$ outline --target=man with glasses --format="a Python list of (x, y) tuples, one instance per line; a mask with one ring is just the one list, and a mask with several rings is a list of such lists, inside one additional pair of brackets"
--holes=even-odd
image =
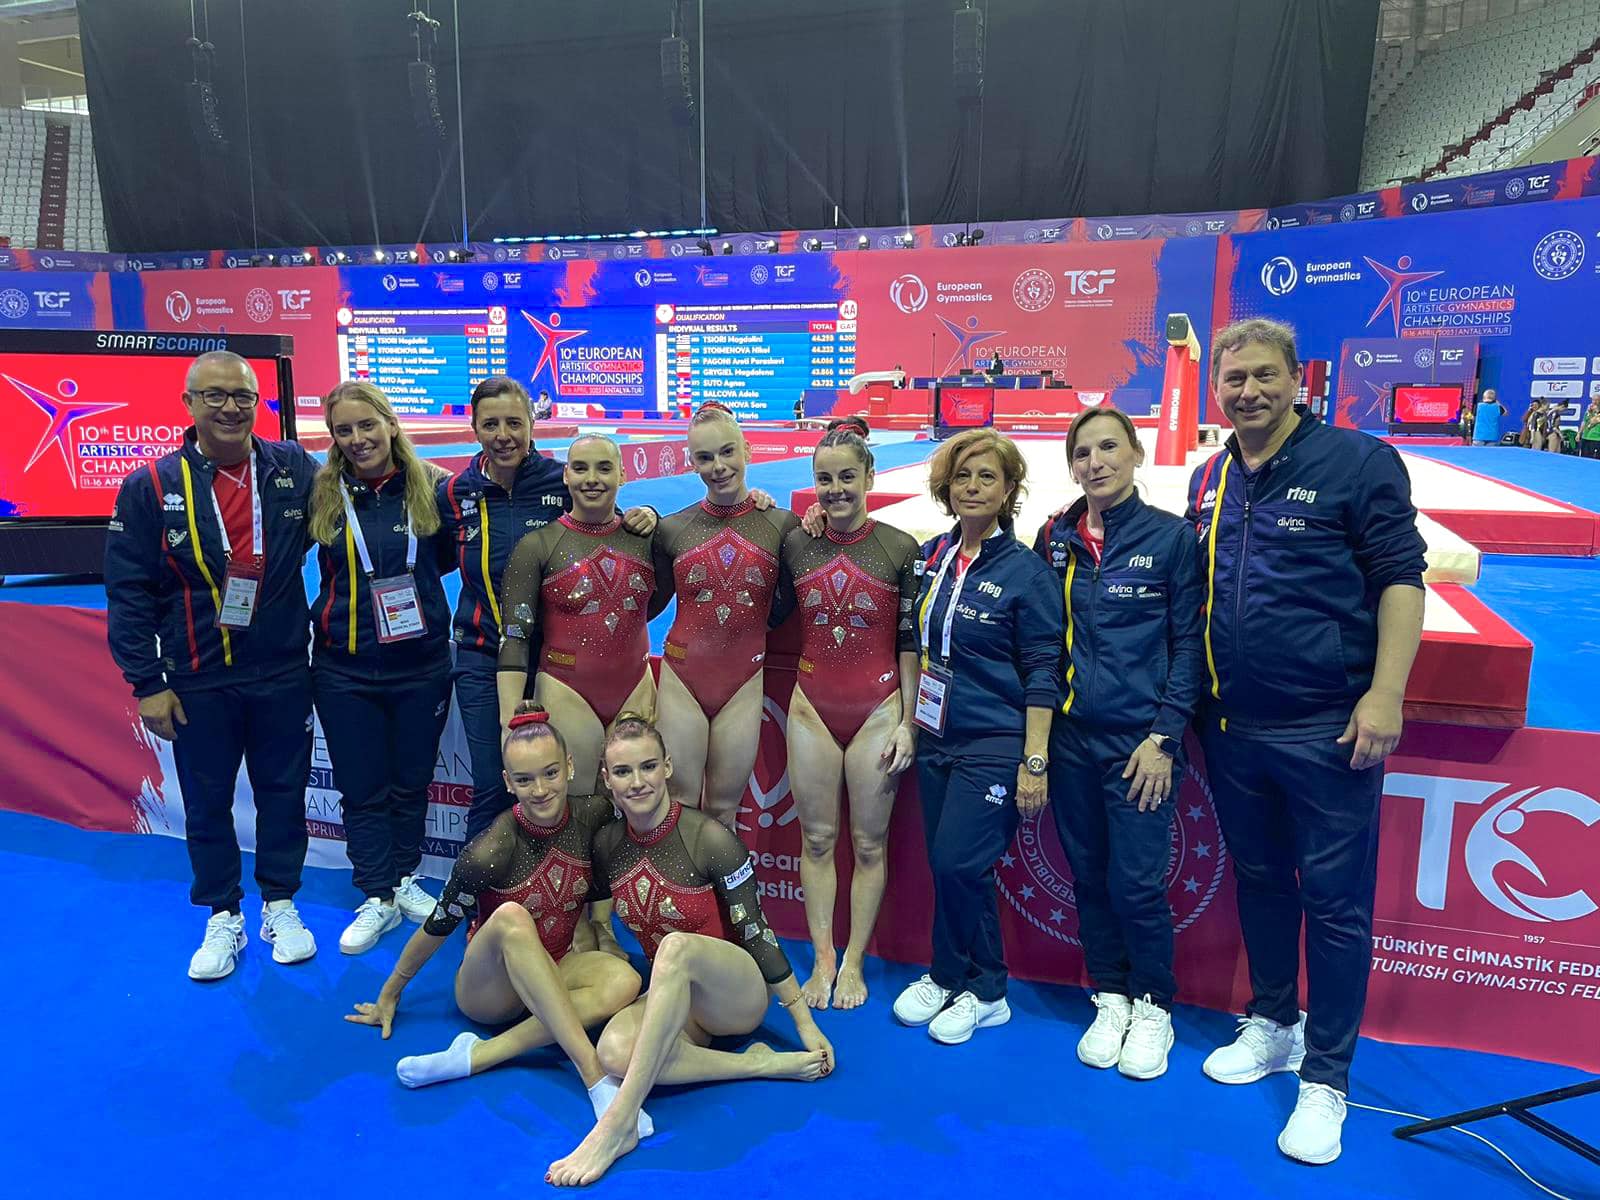
[(310, 769), (312, 696), (308, 659), (309, 616), (302, 571), (309, 540), (306, 521), (316, 463), (295, 443), (254, 438), (260, 387), (248, 362), (231, 352), (210, 352), (191, 363), (182, 399), (193, 422), (179, 449), (132, 471), (123, 482), (108, 532), (105, 569), (110, 651), (137, 698), (140, 718), (151, 735), (173, 743), (193, 875), (191, 901), (211, 911), (201, 946), (190, 961), (189, 976), (214, 981), (231, 973), (246, 942), (242, 912), (241, 857), (233, 820), (234, 787), (242, 761), (248, 770), (256, 811), (256, 879), (263, 897), (261, 936), (281, 964), (309, 960), (316, 948), (293, 903), (307, 851), (304, 794)]

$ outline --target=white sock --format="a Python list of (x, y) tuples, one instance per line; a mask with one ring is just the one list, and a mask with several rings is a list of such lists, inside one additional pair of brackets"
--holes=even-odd
[[(588, 1090), (597, 1120), (611, 1107), (623, 1082), (615, 1076), (606, 1075)], [(637, 1135), (642, 1140), (654, 1134), (654, 1125), (652, 1119), (641, 1107), (637, 1116)]]
[(447, 1049), (431, 1054), (404, 1057), (397, 1063), (396, 1070), (400, 1081), (407, 1087), (414, 1088), (468, 1077), (471, 1073), (471, 1048), (482, 1039), (472, 1032), (463, 1032), (456, 1037)]

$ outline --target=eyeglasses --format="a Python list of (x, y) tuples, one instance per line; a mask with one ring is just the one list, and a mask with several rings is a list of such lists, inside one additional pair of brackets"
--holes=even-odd
[(259, 393), (246, 389), (230, 391), (222, 389), (206, 389), (201, 391), (188, 391), (187, 395), (198, 397), (208, 407), (214, 409), (224, 408), (230, 398), (240, 410), (254, 409), (259, 401)]

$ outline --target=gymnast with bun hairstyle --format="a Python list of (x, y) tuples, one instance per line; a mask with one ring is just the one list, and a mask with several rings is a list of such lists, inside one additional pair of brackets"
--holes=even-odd
[[(862, 962), (876, 922), (886, 883), (886, 837), (900, 776), (915, 760), (916, 736), (912, 720), (919, 667), (912, 610), (917, 592), (917, 542), (908, 534), (868, 517), (866, 499), (875, 478), (865, 418), (847, 417), (831, 421), (813, 456), (815, 488), (826, 523), (819, 538), (799, 529), (785, 537), (782, 550), (802, 621), (802, 651), (787, 721), (789, 778), (803, 830), (804, 848), (800, 870), (816, 965), (802, 992), (812, 1008), (856, 1008), (867, 1000)], [(850, 927), (843, 962), (838, 964), (833, 918), (837, 886), (834, 853), (839, 831), (841, 786), (848, 791), (854, 871), (850, 891)]]
[(662, 520), (653, 540), (656, 579), (663, 590), (670, 579), (676, 596), (676, 616), (663, 644), (658, 701), (658, 725), (675, 765), (674, 791), (682, 803), (696, 805), (731, 829), (757, 756), (763, 705), (763, 667), (768, 633), (789, 611), (790, 589), (783, 583), (779, 552), (784, 536), (800, 523), (793, 512), (762, 504), (746, 485), (749, 446), (731, 410), (717, 402), (707, 402), (693, 415), (688, 433), (689, 460), (705, 485), (706, 497)]
[[(623, 1079), (614, 1103), (571, 1155), (551, 1164), (545, 1181), (564, 1187), (592, 1183), (638, 1143), (638, 1107), (657, 1084), (673, 1085), (758, 1078), (812, 1081), (831, 1073), (835, 1056), (800, 992), (787, 957), (763, 915), (751, 855), (735, 833), (700, 811), (679, 805), (668, 792), (673, 766), (656, 727), (627, 713), (614, 724), (604, 749), (603, 778), (613, 804), (625, 818), (602, 829), (594, 844), (595, 894), (615, 896), (617, 914), (637, 936), (651, 965), (649, 992), (610, 1020), (599, 1038), (598, 1051), (603, 1069)], [(739, 1053), (712, 1048), (712, 1038), (746, 1037), (762, 1024), (774, 996), (790, 1015), (801, 1050), (783, 1053), (757, 1041)]]
[[(504, 780), (515, 801), (462, 850), (432, 914), (411, 937), (375, 1002), (357, 1004), (347, 1021), (378, 1027), (388, 1039), (403, 990), (458, 926), (466, 922), (468, 944), (455, 981), (455, 1000), (462, 1014), (477, 1024), (510, 1026), (488, 1040), (464, 1031), (443, 1052), (402, 1058), (396, 1066), (401, 1083), (413, 1088), (478, 1074), (552, 1042), (559, 1044), (581, 1075), (598, 1117), (604, 1112), (621, 1081), (607, 1077), (585, 1029), (601, 1023), (634, 1002), (641, 978), (627, 962), (602, 951), (572, 951), (573, 935), (593, 886), (592, 845), (598, 831), (616, 821), (609, 797), (567, 794), (573, 768), (565, 741), (545, 712), (524, 701), (511, 718), (503, 750)], [(649, 1117), (638, 1115), (637, 1134), (650, 1133)]]

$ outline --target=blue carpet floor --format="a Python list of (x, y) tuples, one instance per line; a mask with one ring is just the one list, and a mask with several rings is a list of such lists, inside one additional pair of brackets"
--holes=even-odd
[(1396, 447), (1408, 453), (1460, 467), (1600, 514), (1600, 461), (1515, 447), (1493, 446), (1409, 446), (1400, 440)]
[[(323, 949), (309, 964), (279, 967), (257, 939), (256, 900), (245, 902), (251, 944), (232, 978), (201, 986), (184, 975), (202, 920), (186, 903), (188, 869), (182, 843), (167, 838), (88, 834), (31, 817), (0, 813), (0, 871), (17, 912), (0, 1012), (11, 1046), (1, 1080), (0, 1194), (7, 1197), (174, 1196), (282, 1197), (518, 1197), (545, 1193), (544, 1169), (586, 1133), (588, 1104), (577, 1078), (552, 1050), (470, 1080), (412, 1092), (397, 1084), (392, 1065), (400, 1055), (442, 1048), (463, 1025), (449, 998), (459, 938), (407, 990), (391, 1041), (341, 1020), (355, 1002), (373, 998), (404, 942), (398, 931), (362, 958), (341, 957), (335, 941), (355, 899), (342, 872), (310, 870), (300, 904)], [(1409, 1145), (1388, 1136), (1393, 1119), (1352, 1110), (1339, 1163), (1314, 1170), (1283, 1160), (1273, 1142), (1295, 1094), (1290, 1075), (1235, 1089), (1212, 1084), (1198, 1072), (1203, 1054), (1233, 1028), (1226, 1015), (1180, 1008), (1170, 1074), (1146, 1085), (1080, 1066), (1072, 1048), (1092, 1009), (1076, 989), (1015, 985), (1013, 1022), (951, 1049), (894, 1024), (886, 1007), (911, 970), (873, 961), (868, 1008), (820, 1018), (838, 1053), (839, 1070), (818, 1084), (750, 1083), (675, 1089), (649, 1103), (660, 1132), (593, 1189), (606, 1196), (950, 1197), (1096, 1195), (1251, 1198), (1535, 1195), (1488, 1149), (1452, 1133)], [(1429, 1115), (1578, 1081), (1579, 1072), (1488, 1055), (1362, 1043), (1354, 1099)], [(1580, 1161), (1503, 1119), (1484, 1129), (1538, 1177), (1569, 1196), (1594, 1195), (1600, 1179)], [(1600, 1096), (1548, 1113), (1590, 1140), (1600, 1138)], [(789, 1022), (775, 1005), (761, 1036), (788, 1045)], [(802, 971), (807, 954), (789, 946)]]

